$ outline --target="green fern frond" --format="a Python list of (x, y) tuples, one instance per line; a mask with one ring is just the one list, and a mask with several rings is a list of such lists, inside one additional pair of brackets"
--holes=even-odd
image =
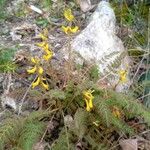
[(41, 122), (37, 121), (33, 122), (29, 122), (25, 124), (23, 129), (21, 133), (21, 135), (18, 142), (18, 146), (22, 148), (24, 150), (32, 150), (34, 145), (35, 144), (36, 144), (42, 135), (43, 131), (44, 133), (45, 124)]
[(26, 117), (26, 121), (28, 122), (38, 120), (40, 120), (45, 117), (50, 115), (53, 111), (49, 111), (39, 110), (40, 111), (35, 111), (31, 113), (30, 114), (30, 115)]
[(15, 54), (16, 50), (17, 49), (11, 48), (6, 48), (0, 47), (0, 72), (3, 72), (14, 71), (16, 66), (13, 61), (13, 58)]
[(115, 117), (112, 113), (110, 107), (109, 103), (107, 103), (107, 100), (102, 100), (97, 98), (97, 101), (95, 105), (96, 109), (97, 113), (98, 112), (103, 123), (109, 127), (111, 125), (113, 125), (116, 130), (119, 130), (126, 133), (132, 134), (134, 133), (132, 128), (131, 128), (120, 119)]
[(103, 144), (94, 140), (94, 138), (93, 138), (88, 134), (84, 136), (84, 138), (89, 144), (92, 148), (90, 149), (95, 150), (108, 150), (109, 148)]
[(148, 123), (149, 126), (150, 124), (150, 113), (147, 108), (144, 107), (141, 103), (129, 96), (129, 93), (128, 96), (124, 94), (120, 93), (117, 93), (113, 91), (109, 91), (109, 93), (111, 96), (111, 98), (105, 101), (109, 104), (108, 105), (112, 106), (116, 106), (119, 107), (124, 110), (125, 114), (127, 112), (131, 112), (129, 113), (133, 116), (139, 116), (143, 117), (146, 123)]
[(0, 125), (0, 149), (3, 150), (5, 146), (6, 143), (11, 143), (9, 142), (14, 143), (15, 143), (15, 141), (19, 135), (19, 133), (22, 129), (23, 128), (24, 120), (15, 118), (11, 119), (7, 119), (4, 123)]
[(88, 122), (88, 114), (85, 110), (81, 109), (78, 109), (75, 114), (74, 119), (74, 132), (77, 133), (75, 134), (79, 136), (79, 139), (83, 139), (82, 138), (86, 131)]
[(52, 150), (74, 150), (75, 148), (75, 144), (73, 144), (70, 140), (70, 139), (72, 136), (72, 135), (69, 131), (66, 136), (66, 132), (65, 128), (63, 128), (60, 133), (59, 136), (59, 138), (54, 142), (52, 146)]

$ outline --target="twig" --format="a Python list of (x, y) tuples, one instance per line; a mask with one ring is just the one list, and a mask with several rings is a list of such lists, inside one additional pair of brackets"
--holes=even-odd
[(18, 115), (20, 115), (23, 104), (26, 97), (31, 87), (33, 82), (36, 80), (37, 76), (35, 78), (26, 91), (22, 99), (21, 98), (21, 103), (18, 110)]
[(41, 144), (48, 130), (49, 124), (50, 123), (51, 123), (53, 119), (55, 114), (54, 114), (51, 119), (48, 123), (47, 127), (40, 141)]
[(2, 94), (7, 95), (9, 93), (11, 85), (12, 77), (11, 78), (11, 73), (8, 73), (5, 79), (5, 80), (9, 81), (8, 82), (5, 90), (4, 86), (3, 84), (4, 93)]

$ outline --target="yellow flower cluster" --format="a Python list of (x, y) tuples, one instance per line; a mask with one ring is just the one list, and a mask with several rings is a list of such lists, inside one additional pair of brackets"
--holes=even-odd
[(91, 111), (91, 110), (93, 107), (93, 102), (94, 96), (91, 94), (95, 91), (88, 90), (87, 91), (83, 91), (83, 94), (86, 105), (86, 109), (87, 111)]
[(114, 106), (112, 111), (113, 115), (117, 118), (121, 118), (121, 112), (118, 107)]
[[(43, 85), (41, 86), (45, 88), (44, 89), (48, 90), (49, 88), (49, 86), (46, 80), (43, 76), (44, 70), (42, 66), (41, 65), (42, 59), (40, 59), (37, 57), (31, 57), (31, 61), (34, 65), (35, 66), (31, 68), (26, 71), (30, 74), (37, 74), (38, 76), (36, 80), (36, 82), (35, 80), (32, 84), (32, 88), (34, 88), (39, 85)], [(43, 54), (43, 57), (44, 61), (47, 61), (51, 59), (53, 55), (53, 53), (49, 48), (48, 41), (47, 43), (48, 37), (47, 39), (46, 35), (42, 34), (39, 34), (39, 36), (42, 40), (42, 42), (41, 43), (37, 43), (36, 45), (44, 50), (45, 54)]]
[(34, 88), (40, 84), (41, 85), (47, 90), (49, 89), (49, 87), (47, 83), (45, 83), (43, 82), (47, 80), (43, 77), (43, 74), (44, 70), (43, 69), (40, 65), (40, 59), (36, 58), (38, 57), (33, 57), (32, 56), (31, 61), (34, 65), (34, 67), (30, 69), (29, 69), (26, 71), (30, 74), (34, 74), (35, 72), (38, 76), (37, 80), (36, 81), (32, 83), (32, 88)]
[[(70, 34), (75, 33), (79, 30), (79, 27), (78, 26), (74, 26), (70, 25), (72, 26), (62, 26), (63, 33), (64, 31), (66, 34)], [(75, 18), (72, 13), (71, 9), (66, 9), (64, 12), (64, 16), (67, 21), (71, 24), (72, 24)]]
[(47, 61), (51, 59), (53, 55), (53, 54), (52, 50), (49, 49), (49, 45), (47, 41), (48, 40), (46, 36), (44, 34), (40, 34), (39, 36), (42, 40), (44, 42), (38, 43), (36, 45), (44, 50), (45, 54), (43, 55), (43, 59)]
[(121, 70), (118, 72), (119, 76), (119, 82), (123, 83), (127, 82), (127, 70)]

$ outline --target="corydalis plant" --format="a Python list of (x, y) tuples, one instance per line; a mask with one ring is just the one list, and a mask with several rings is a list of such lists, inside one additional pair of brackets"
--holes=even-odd
[(46, 31), (45, 34), (40, 33), (39, 36), (42, 40), (42, 42), (41, 43), (37, 43), (36, 45), (41, 48), (44, 52), (43, 56), (42, 57), (42, 58), (35, 57), (31, 57), (31, 62), (32, 62), (34, 66), (30, 69), (29, 69), (26, 71), (30, 74), (37, 74), (37, 78), (32, 84), (32, 88), (34, 88), (39, 85), (41, 85), (44, 89), (48, 90), (49, 88), (49, 86), (46, 80), (46, 78), (44, 78), (44, 70), (42, 64), (44, 61), (48, 61), (52, 58), (53, 54), (52, 50), (50, 48), (49, 50), (48, 37)]

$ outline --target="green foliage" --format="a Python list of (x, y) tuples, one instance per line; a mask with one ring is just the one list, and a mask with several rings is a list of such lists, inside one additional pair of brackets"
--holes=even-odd
[(44, 18), (38, 18), (36, 21), (36, 23), (37, 25), (43, 27), (41, 28), (46, 28), (49, 24), (48, 20)]
[(90, 73), (89, 73), (91, 80), (96, 81), (98, 80), (99, 76), (99, 70), (97, 65), (95, 65), (90, 68)]
[(52, 146), (52, 150), (61, 150), (59, 149), (66, 150), (74, 150), (75, 149), (75, 145), (69, 140), (72, 138), (72, 134), (69, 132), (66, 133), (66, 131), (64, 127), (59, 134), (59, 136), (57, 140), (56, 140)]
[(19, 135), (19, 133), (21, 130), (23, 126), (23, 120), (21, 119), (14, 118), (12, 119), (7, 119), (2, 125), (1, 123), (0, 130), (0, 149), (3, 150), (4, 150), (4, 148), (6, 144), (11, 142), (14, 143), (16, 139)]
[(57, 89), (52, 90), (54, 89), (50, 90), (51, 91), (47, 92), (47, 96), (48, 95), (52, 98), (63, 100), (66, 98), (65, 92), (64, 91)]
[(7, 0), (0, 0), (0, 21), (5, 20), (7, 18), (7, 14), (5, 10), (6, 5), (5, 7)]
[(52, 0), (44, 0), (43, 2), (45, 7), (50, 7), (52, 4)]
[(5, 121), (0, 127), (0, 149), (2, 150), (6, 149), (4, 148), (9, 145), (9, 147), (15, 150), (20, 150), (18, 149), (25, 150), (31, 150), (33, 149), (33, 145), (37, 143), (44, 132), (45, 128), (46, 127), (44, 122), (40, 121), (43, 118), (50, 115), (50, 112), (44, 111), (35, 111), (37, 112), (29, 113), (31, 114), (27, 117), (22, 117), (18, 118), (14, 117), (6, 120)]
[(13, 59), (16, 49), (12, 48), (2, 48), (1, 46), (0, 51), (0, 72), (8, 72), (16, 70), (15, 69), (15, 65), (13, 61)]
[(82, 139), (85, 134), (87, 129), (88, 117), (89, 116), (87, 112), (82, 110), (83, 109), (78, 109), (75, 114), (74, 117), (74, 131), (76, 134), (77, 136), (78, 134), (79, 139)]
[(22, 132), (19, 134), (21, 135), (18, 141), (19, 145), (19, 147), (20, 147), (24, 150), (31, 150), (33, 149), (33, 145), (37, 142), (38, 142), (39, 138), (41, 137), (44, 130), (45, 125), (44, 124), (44, 123), (37, 121), (33, 121), (35, 122), (28, 122), (24, 124)]

